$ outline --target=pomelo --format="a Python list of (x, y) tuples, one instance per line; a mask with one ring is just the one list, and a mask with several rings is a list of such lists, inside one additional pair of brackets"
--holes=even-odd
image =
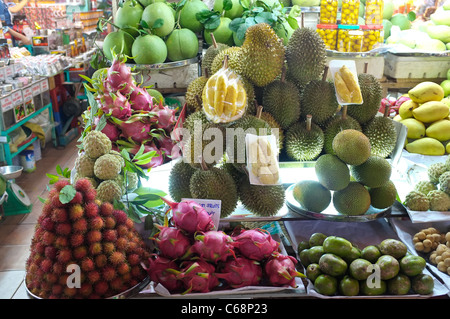
[(103, 44), (103, 51), (107, 59), (111, 61), (114, 59), (111, 52), (112, 49), (117, 54), (121, 53), (126, 55), (131, 56), (133, 41), (134, 43), (134, 38), (128, 33), (124, 31), (120, 30), (118, 31), (114, 31), (109, 33), (105, 38)]
[(389, 20), (385, 19), (383, 19), (383, 23), (384, 37), (385, 40), (389, 37), (391, 32), (392, 24)]
[(138, 31), (133, 28), (138, 28), (141, 20), (144, 9), (140, 4), (133, 0), (126, 0), (123, 4), (117, 11), (114, 19), (114, 23), (120, 28), (129, 33), (135, 37), (138, 36)]
[(229, 29), (229, 25), (231, 21), (231, 19), (226, 17), (221, 17), (219, 26), (215, 29), (205, 29), (204, 32), (204, 38), (206, 42), (210, 45), (212, 45), (212, 39), (210, 33), (214, 33), (213, 34), (217, 43), (222, 43), (230, 45), (233, 45), (233, 32)]
[(132, 48), (132, 56), (134, 57), (134, 61), (138, 64), (153, 64), (162, 63), (166, 60), (167, 56), (167, 48), (165, 42), (159, 37), (155, 35), (142, 35), (137, 38), (134, 42)]
[[(166, 36), (170, 34), (174, 28), (175, 24), (175, 20), (174, 16), (173, 11), (170, 6), (163, 2), (156, 2), (147, 6), (144, 11), (142, 15), (142, 20), (144, 20), (152, 30), (152, 33), (160, 37)], [(155, 22), (160, 19), (164, 20), (162, 26), (153, 29)]]
[[(239, 0), (230, 0), (232, 1), (232, 5), (231, 9), (227, 10), (224, 12), (224, 16), (229, 18), (232, 19), (239, 17), (241, 17), (243, 12), (243, 8)], [(222, 12), (223, 10), (223, 0), (215, 0), (214, 3), (213, 10), (215, 11)]]
[(141, 4), (145, 7), (146, 7), (151, 4), (157, 2), (165, 2), (165, 0), (139, 0)]
[(384, 1), (383, 12), (383, 19), (387, 19), (388, 20), (392, 18), (394, 10), (394, 4), (393, 0), (386, 0)]
[(194, 58), (198, 54), (199, 48), (199, 42), (197, 37), (195, 33), (189, 29), (185, 28), (180, 29), (175, 29), (168, 37), (165, 42), (166, 42), (167, 50), (168, 54), (167, 56), (169, 60), (173, 61), (177, 61)]
[(407, 17), (407, 16), (403, 14), (398, 13), (393, 16), (392, 17), (390, 20), (392, 24), (397, 26), (400, 27), (401, 30), (406, 30), (411, 28), (411, 22)]
[(207, 5), (203, 1), (197, 0), (188, 0), (180, 11), (179, 13), (180, 17), (179, 21), (181, 28), (185, 28), (189, 29), (194, 32), (200, 32), (204, 29), (203, 25), (197, 20), (196, 15), (199, 12), (205, 10), (209, 10)]

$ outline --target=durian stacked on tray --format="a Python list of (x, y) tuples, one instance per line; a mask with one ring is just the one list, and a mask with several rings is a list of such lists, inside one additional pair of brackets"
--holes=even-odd
[[(245, 145), (245, 134), (234, 136), (234, 146), (229, 145), (231, 140), (224, 138), (224, 150), (215, 150), (215, 161), (200, 165), (201, 161), (192, 163), (195, 158), (192, 137), (194, 133), (201, 137), (206, 128), (215, 128), (223, 133), (230, 129), (266, 129), (264, 135), (276, 134), (278, 140), (280, 160), (314, 161), (323, 153), (332, 153), (331, 142), (337, 133), (345, 129), (354, 129), (364, 133), (370, 139), (372, 155), (387, 157), (395, 148), (397, 137), (394, 124), (390, 118), (377, 115), (382, 97), (382, 89), (378, 80), (370, 74), (358, 74), (358, 80), (363, 100), (363, 104), (351, 104), (343, 108), (338, 103), (333, 82), (326, 80), (326, 49), (323, 41), (315, 31), (309, 28), (300, 28), (294, 31), (286, 46), (268, 24), (260, 23), (248, 28), (243, 45), (230, 47), (225, 44), (215, 42), (206, 51), (202, 60), (203, 75), (195, 80), (188, 86), (186, 94), (186, 118), (182, 126), (189, 131), (191, 138), (186, 141), (183, 153), (185, 161), (174, 166), (170, 179), (170, 194), (176, 200), (183, 198), (200, 198), (221, 199), (223, 207), (222, 217), (228, 217), (233, 211), (240, 200), (244, 207), (257, 216), (271, 216), (276, 214), (284, 203), (284, 191), (282, 185), (250, 185), (245, 163), (238, 164), (234, 157), (236, 145)], [(222, 72), (224, 68), (232, 71), (232, 77), (218, 81), (216, 74)], [(236, 78), (240, 79), (237, 87), (227, 91), (223, 87)], [(201, 148), (197, 154), (208, 148), (211, 136), (202, 140)], [(240, 107), (244, 98), (241, 91), (245, 91), (245, 108)], [(194, 130), (194, 123), (201, 123), (201, 129)], [(213, 96), (208, 92), (217, 92)]]

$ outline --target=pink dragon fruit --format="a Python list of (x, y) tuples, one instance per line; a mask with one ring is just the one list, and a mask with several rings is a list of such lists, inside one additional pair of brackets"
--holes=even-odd
[(179, 229), (172, 227), (168, 227), (157, 225), (159, 231), (154, 238), (156, 242), (158, 248), (162, 256), (172, 259), (175, 259), (187, 257), (190, 253), (191, 242), (187, 236), (182, 233)]
[(195, 261), (186, 261), (181, 264), (181, 271), (171, 271), (176, 274), (178, 279), (182, 281), (186, 291), (181, 294), (184, 294), (194, 292), (206, 293), (217, 287), (220, 283), (218, 279), (215, 275), (215, 266), (203, 260), (199, 260)]
[(113, 142), (118, 140), (119, 138), (120, 132), (116, 126), (112, 123), (109, 121), (107, 121), (105, 127), (100, 131), (103, 133)]
[(152, 113), (156, 113), (153, 119), (152, 117), (152, 121), (155, 121), (155, 127), (167, 130), (171, 130), (174, 126), (176, 122), (176, 118), (175, 115), (177, 111), (176, 109), (171, 109), (167, 106), (163, 106), (161, 101), (159, 105), (155, 106), (152, 110)]
[(108, 69), (107, 74), (106, 81), (111, 87), (115, 91), (120, 91), (122, 94), (127, 95), (131, 93), (136, 87), (134, 79), (131, 70), (131, 68), (125, 65), (126, 57), (115, 56), (112, 63), (111, 67)]
[(172, 220), (175, 226), (181, 229), (187, 233), (192, 235), (196, 232), (206, 232), (214, 229), (214, 225), (211, 217), (203, 207), (198, 204), (194, 201), (190, 200), (184, 200), (178, 203), (170, 201), (164, 198), (160, 198), (169, 205), (172, 212)]
[(126, 97), (122, 93), (118, 92), (113, 93), (111, 93), (102, 95), (100, 98), (101, 104), (101, 108), (106, 115), (119, 119), (124, 120), (128, 119), (131, 115), (132, 111), (131, 106)]
[(181, 156), (181, 151), (178, 146), (176, 146), (174, 140), (173, 142), (172, 138), (167, 136), (163, 134), (160, 135), (160, 136), (156, 138), (156, 143), (158, 144), (159, 148), (168, 158), (175, 159)]
[(183, 283), (177, 279), (177, 275), (173, 271), (180, 271), (177, 265), (174, 261), (167, 258), (152, 254), (149, 260), (149, 266), (147, 269), (144, 264), (143, 267), (147, 272), (150, 278), (153, 282), (158, 283), (162, 285), (171, 292), (177, 292), (183, 290)]
[(131, 108), (136, 111), (151, 111), (153, 107), (153, 101), (151, 96), (145, 88), (137, 87), (130, 93), (130, 98)]
[(259, 262), (243, 257), (235, 257), (237, 258), (232, 258), (225, 262), (220, 269), (220, 273), (216, 273), (216, 277), (223, 279), (227, 282), (230, 287), (234, 288), (238, 288), (242, 287), (247, 286), (259, 285), (261, 281), (262, 275), (262, 268)]
[(306, 277), (295, 269), (295, 265), (297, 264), (297, 260), (294, 257), (285, 255), (279, 253), (275, 253), (269, 258), (265, 264), (264, 269), (267, 279), (271, 285), (276, 286), (283, 286), (288, 285), (295, 288), (297, 286), (295, 282), (295, 277)]
[(279, 244), (278, 242), (274, 240), (268, 231), (261, 229), (252, 229), (248, 230), (245, 230), (238, 235), (233, 238), (234, 239), (233, 246), (244, 256), (250, 259), (260, 261), (270, 256), (278, 250)]
[[(164, 162), (164, 158), (162, 150), (158, 149), (154, 143), (152, 142), (147, 142), (144, 146), (144, 153), (147, 153), (155, 150), (156, 154), (149, 163), (140, 165), (139, 166), (143, 168), (150, 168), (159, 166), (163, 164)], [(142, 145), (136, 145), (136, 146), (132, 148), (132, 149), (128, 151), (132, 154), (136, 154), (139, 150), (141, 146)]]
[(122, 136), (127, 139), (132, 141), (137, 144), (141, 144), (152, 139), (152, 136), (150, 135), (151, 129), (151, 123), (147, 121), (147, 117), (139, 115), (134, 115), (126, 119), (128, 120), (123, 121), (118, 118), (112, 118), (113, 122), (118, 126), (121, 131)]
[(222, 231), (210, 231), (206, 232), (201, 232), (195, 235), (195, 242), (192, 247), (192, 251), (200, 256), (200, 258), (213, 263), (216, 263), (220, 261), (225, 261), (229, 256), (234, 256), (234, 250), (231, 244), (233, 240), (230, 236), (226, 234)]

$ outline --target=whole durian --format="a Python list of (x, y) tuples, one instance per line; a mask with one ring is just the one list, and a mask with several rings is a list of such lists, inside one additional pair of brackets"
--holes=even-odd
[(430, 204), (428, 197), (422, 193), (414, 190), (409, 192), (406, 196), (404, 203), (405, 206), (411, 210), (416, 211), (425, 211), (429, 210)]
[(365, 73), (358, 74), (358, 80), (360, 87), (363, 100), (363, 104), (352, 104), (348, 106), (348, 114), (354, 118), (362, 125), (366, 124), (375, 117), (379, 109), (380, 105), (383, 95), (383, 91), (380, 83), (373, 75)]
[(205, 86), (208, 79), (206, 76), (200, 76), (191, 82), (188, 86), (186, 90), (185, 96), (186, 106), (188, 110), (189, 114), (191, 114), (202, 109), (202, 102), (201, 100), (203, 89)]
[(241, 47), (230, 47), (221, 51), (217, 54), (212, 62), (211, 67), (211, 71), (210, 75), (212, 75), (221, 69), (223, 66), (224, 59), (227, 54), (228, 58), (228, 67), (237, 73), (237, 74), (242, 75), (242, 57), (243, 53)]
[(210, 123), (205, 114), (202, 110), (194, 112), (189, 115), (188, 115), (183, 123), (183, 128), (188, 129), (191, 134), (195, 131), (194, 130), (195, 125), (202, 125)]
[(285, 137), (285, 148), (288, 156), (293, 159), (299, 161), (306, 161), (313, 160), (320, 155), (324, 144), (324, 134), (321, 128), (316, 124), (312, 122), (312, 117), (308, 116), (306, 122), (298, 122), (292, 125), (287, 131)]
[(272, 133), (276, 132), (274, 129), (278, 130), (278, 136), (277, 138), (278, 142), (278, 146), (280, 150), (283, 148), (284, 142), (284, 132), (280, 125), (270, 113), (266, 112), (261, 112), (261, 114), (260, 118), (269, 124), (272, 129)]
[(275, 80), (281, 73), (284, 64), (285, 56), (285, 48), (282, 41), (277, 35), (270, 25), (266, 23), (259, 23), (249, 27), (246, 32), (244, 43), (241, 47), (242, 49), (242, 75), (250, 80), (254, 85), (262, 87), (265, 86)]
[(320, 79), (324, 71), (326, 63), (326, 48), (322, 39), (318, 33), (311, 28), (299, 28), (295, 30), (290, 38), (286, 48), (286, 55), (287, 67), (289, 78), (295, 79), (294, 80), (301, 88), (311, 81)]
[(313, 122), (323, 127), (337, 112), (339, 105), (336, 96), (333, 82), (329, 81), (316, 80), (312, 80), (305, 86), (301, 96), (301, 115), (304, 119), (308, 114), (312, 115)]
[(235, 209), (237, 205), (238, 199), (237, 187), (231, 175), (226, 170), (214, 167), (208, 170), (198, 170), (191, 176), (189, 188), (192, 198), (221, 200), (221, 218), (229, 216)]
[(119, 200), (120, 200), (123, 194), (123, 190), (121, 185), (120, 185), (114, 180), (106, 180), (104, 181), (103, 181), (98, 185), (96, 189), (97, 193), (97, 199), (98, 199), (103, 202), (114, 202), (114, 199)]
[(87, 133), (82, 142), (82, 147), (86, 154), (92, 159), (96, 159), (102, 155), (109, 153), (111, 151), (112, 145), (111, 141), (108, 136), (99, 131), (93, 130)]
[(345, 105), (342, 110), (342, 114), (338, 114), (334, 115), (330, 121), (326, 125), (324, 132), (324, 151), (329, 154), (334, 154), (334, 151), (332, 147), (332, 143), (334, 138), (337, 134), (343, 130), (348, 129), (353, 129), (362, 132), (362, 129), (358, 121), (357, 121), (345, 113), (347, 109)]
[(428, 195), (429, 192), (433, 190), (437, 190), (437, 188), (435, 184), (429, 181), (420, 181), (416, 183), (414, 187), (414, 190), (418, 191), (426, 195)]
[(105, 154), (96, 159), (94, 166), (94, 172), (95, 176), (101, 180), (111, 180), (117, 178), (122, 169), (122, 163), (119, 158), (112, 154)]
[(448, 211), (450, 208), (450, 196), (446, 193), (444, 191), (438, 190), (431, 190), (427, 195), (430, 205), (430, 210), (435, 211)]
[(191, 194), (189, 188), (191, 176), (195, 173), (196, 169), (189, 164), (181, 160), (175, 164), (172, 168), (170, 172), (169, 179), (169, 193), (171, 197), (174, 201), (179, 202), (184, 198), (191, 198)]
[(273, 81), (264, 88), (262, 104), (265, 111), (270, 113), (281, 126), (282, 129), (287, 129), (290, 125), (299, 120), (301, 107), (300, 100), (300, 95), (298, 89), (295, 84), (285, 80), (284, 71), (280, 79)]
[(258, 216), (275, 216), (284, 205), (285, 195), (285, 191), (282, 185), (251, 185), (247, 177), (241, 178), (241, 183), (238, 187), (239, 193), (239, 197), (243, 206), (252, 213)]
[(430, 165), (428, 168), (427, 172), (429, 179), (432, 183), (437, 184), (439, 183), (439, 179), (442, 174), (448, 170), (447, 165), (444, 163), (438, 162), (440, 163), (435, 163)]
[(226, 44), (222, 43), (216, 43), (216, 41), (213, 45), (209, 46), (207, 50), (205, 52), (202, 58), (201, 65), (202, 75), (204, 75), (208, 72), (211, 76), (214, 72), (211, 72), (211, 66), (214, 59), (217, 54), (223, 50), (228, 48), (230, 47)]
[(94, 168), (95, 160), (91, 158), (85, 153), (83, 153), (78, 156), (75, 163), (75, 168), (77, 173), (79, 177), (94, 177)]
[(371, 204), (374, 208), (383, 209), (391, 206), (395, 203), (397, 195), (397, 190), (394, 183), (392, 181), (388, 181), (387, 183), (380, 187), (374, 188), (368, 188), (369, 194), (370, 194)]
[(393, 120), (386, 116), (376, 116), (371, 120), (367, 123), (363, 129), (363, 133), (368, 137), (371, 145), (371, 154), (380, 156), (385, 158), (391, 154), (395, 147), (397, 140), (397, 132)]

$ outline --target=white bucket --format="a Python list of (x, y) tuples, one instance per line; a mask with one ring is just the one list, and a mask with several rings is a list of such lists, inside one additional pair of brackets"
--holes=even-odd
[(32, 150), (25, 150), (20, 153), (20, 161), (22, 168), (23, 166), (23, 171), (30, 173), (36, 170), (36, 165), (34, 155), (34, 151)]

